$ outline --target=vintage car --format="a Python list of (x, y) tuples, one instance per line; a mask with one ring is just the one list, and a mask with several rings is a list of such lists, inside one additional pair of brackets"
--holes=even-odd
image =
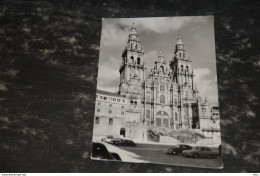
[(175, 145), (177, 146), (173, 146), (167, 149), (166, 152), (168, 154), (172, 155), (183, 154), (181, 153), (185, 150), (189, 150), (193, 148), (192, 147), (188, 145)]
[(98, 143), (94, 142), (93, 144), (92, 142), (92, 158), (94, 159), (98, 159), (113, 160), (121, 160), (120, 156), (116, 153), (109, 152), (104, 144), (100, 143)]
[(102, 142), (112, 143), (112, 140), (114, 140), (114, 137), (110, 135), (109, 136), (105, 136), (107, 137), (101, 139)]
[(111, 144), (118, 145), (120, 142), (121, 144), (122, 139), (120, 138), (115, 138), (111, 140)]
[(184, 150), (183, 152), (184, 156), (194, 158), (204, 157), (213, 158), (217, 158), (219, 154), (219, 152), (215, 151), (214, 152), (211, 148), (207, 147), (203, 147), (199, 146), (198, 147), (194, 147), (190, 150)]
[(136, 145), (132, 140), (117, 138), (114, 139), (110, 142), (113, 142), (111, 143), (115, 145), (126, 146), (135, 146)]

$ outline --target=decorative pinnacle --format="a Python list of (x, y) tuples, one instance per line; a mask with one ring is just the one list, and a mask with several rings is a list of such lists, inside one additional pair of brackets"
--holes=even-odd
[(159, 55), (158, 56), (158, 60), (159, 62), (163, 62), (163, 57), (161, 47), (160, 48)]
[(209, 102), (208, 101), (206, 96), (205, 99), (205, 103)]
[(136, 31), (134, 19), (133, 17), (133, 23), (131, 24), (133, 24), (131, 28), (131, 34), (136, 34)]
[(180, 33), (178, 33), (177, 44), (183, 44), (181, 38)]

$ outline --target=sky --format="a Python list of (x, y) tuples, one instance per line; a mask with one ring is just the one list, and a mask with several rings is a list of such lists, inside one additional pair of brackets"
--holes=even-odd
[(172, 59), (175, 45), (177, 41), (178, 34), (180, 34), (183, 43), (186, 49), (187, 54), (191, 56), (191, 65), (195, 75), (194, 81), (203, 100), (206, 98), (210, 104), (218, 105), (217, 77), (216, 70), (216, 63), (214, 33), (214, 20), (213, 16), (202, 16), (198, 17), (167, 17), (145, 18), (104, 18), (102, 21), (102, 29), (100, 45), (99, 64), (97, 89), (113, 92), (118, 92), (119, 86), (119, 76), (120, 78), (119, 68), (122, 63), (122, 59), (121, 55), (123, 49), (126, 45), (129, 34), (134, 21), (137, 32), (139, 36), (140, 43), (144, 50), (144, 62), (147, 68), (146, 75), (147, 77), (153, 67), (155, 59), (157, 60), (160, 48), (167, 63)]

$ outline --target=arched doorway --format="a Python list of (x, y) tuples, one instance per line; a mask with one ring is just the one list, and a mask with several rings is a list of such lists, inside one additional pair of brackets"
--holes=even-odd
[(169, 126), (169, 117), (168, 113), (167, 113), (164, 111), (160, 111), (156, 113), (156, 126), (170, 127)]
[(125, 128), (121, 128), (120, 131), (120, 136), (126, 137), (125, 136)]

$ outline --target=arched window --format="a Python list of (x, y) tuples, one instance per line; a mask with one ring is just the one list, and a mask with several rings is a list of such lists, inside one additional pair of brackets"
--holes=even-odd
[(150, 119), (150, 110), (146, 110), (146, 118), (149, 119)]
[(164, 67), (162, 66), (160, 66), (160, 70), (159, 71), (160, 73), (164, 73)]
[(165, 103), (165, 97), (166, 96), (162, 95), (160, 97), (160, 103)]
[(177, 105), (177, 99), (174, 99), (174, 103), (176, 107)]
[(134, 101), (134, 105), (137, 105), (137, 101)]
[(138, 56), (137, 60), (137, 64), (140, 64), (140, 58)]
[(206, 108), (202, 108), (202, 116), (204, 117), (206, 113)]
[(98, 124), (99, 124), (99, 119), (100, 121), (99, 117), (96, 117), (95, 119), (95, 123)]
[(131, 63), (135, 64), (134, 63), (134, 58), (135, 57), (131, 56)]
[(161, 112), (163, 111), (160, 111), (156, 113), (156, 116), (161, 116), (162, 115)]
[(175, 121), (178, 121), (178, 115), (176, 111), (175, 114)]
[(113, 119), (111, 118), (109, 118), (109, 125), (113, 125)]
[(131, 105), (133, 105), (133, 101), (132, 100), (130, 101)]
[(146, 97), (146, 102), (150, 102), (151, 100), (150, 96), (148, 94)]
[(165, 91), (165, 85), (160, 85), (160, 91)]
[(181, 65), (181, 71), (183, 71), (183, 65)]
[(189, 72), (189, 67), (187, 65), (186, 68), (187, 72)]

